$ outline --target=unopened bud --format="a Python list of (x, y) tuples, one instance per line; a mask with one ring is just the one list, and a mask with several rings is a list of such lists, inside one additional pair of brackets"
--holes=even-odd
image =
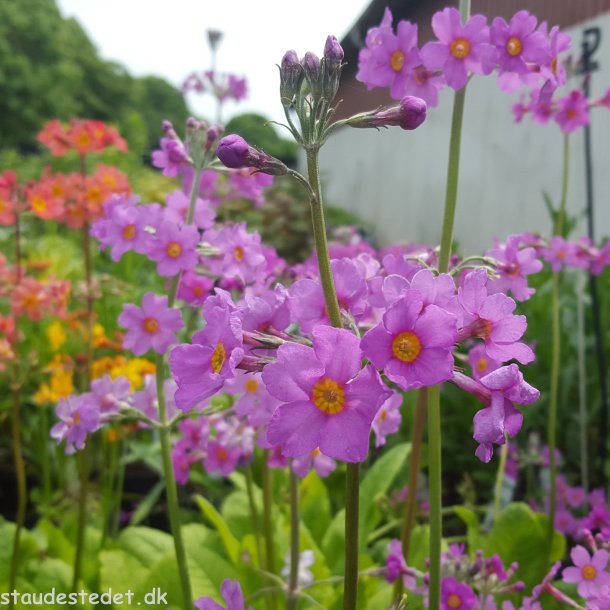
[(344, 57), (344, 52), (340, 44), (335, 36), (329, 35), (326, 41), (324, 51), (324, 58), (328, 61), (334, 62), (341, 63)]
[(303, 68), (295, 51), (291, 49), (285, 53), (280, 66), (280, 96), (282, 105), (288, 107), (293, 103), (295, 96), (299, 94), (303, 80), (305, 76)]
[(221, 125), (211, 125), (207, 131), (206, 150), (211, 150), (217, 140), (223, 135), (224, 131), (224, 127)]
[(407, 96), (401, 100), (400, 105), (380, 110), (373, 111), (356, 115), (347, 121), (348, 126), (359, 128), (375, 128), (393, 126), (398, 126), (406, 130), (413, 130), (420, 126), (426, 119), (427, 109), (425, 101), (419, 98), (411, 96)]
[(217, 155), (220, 160), (226, 167), (234, 169), (253, 167), (264, 173), (272, 175), (283, 175), (288, 173), (288, 169), (284, 163), (262, 151), (252, 147), (240, 136), (235, 134), (231, 134), (220, 141), (217, 151)]

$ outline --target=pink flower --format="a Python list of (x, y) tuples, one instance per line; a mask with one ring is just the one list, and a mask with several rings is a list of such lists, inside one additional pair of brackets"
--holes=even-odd
[(61, 400), (58, 404), (55, 412), (60, 421), (51, 429), (50, 434), (58, 443), (65, 440), (66, 444), (65, 450), (66, 454), (72, 454), (76, 451), (84, 448), (87, 435), (99, 429), (100, 417), (99, 411), (91, 394), (87, 393), (79, 396), (73, 395)]
[(199, 275), (193, 271), (185, 271), (181, 277), (180, 283), (177, 295), (179, 299), (191, 304), (201, 305), (210, 295), (214, 285), (214, 281), (207, 276)]
[(204, 306), (205, 328), (192, 336), (193, 344), (182, 344), (172, 350), (169, 357), (169, 367), (178, 386), (175, 398), (178, 408), (187, 412), (204, 399), (213, 395), (223, 386), (226, 380), (233, 377), (237, 366), (243, 358), (244, 352), (243, 347), (241, 321), (229, 297), (223, 302), (223, 297), (209, 297)]
[(305, 478), (313, 467), (317, 475), (323, 478), (327, 477), (332, 472), (336, 469), (336, 460), (325, 455), (317, 448), (309, 454), (292, 460), (292, 469), (294, 473), (301, 478)]
[(346, 330), (323, 326), (319, 326), (313, 330), (313, 348), (288, 342), (278, 349), (276, 362), (266, 366), (263, 371), (263, 379), (270, 394), (284, 403), (277, 408), (269, 424), (267, 436), (271, 445), (282, 445), (283, 454), (289, 457), (301, 457), (319, 448), (322, 453), (332, 458), (348, 462), (361, 462), (367, 457), (371, 425), (376, 413), (389, 394), (384, 388), (376, 371), (370, 365), (361, 370), (362, 356), (358, 338)]
[(488, 295), (486, 287), (487, 281), (487, 272), (482, 269), (471, 272), (465, 276), (463, 283), (458, 292), (458, 299), (463, 311), (462, 327), (459, 333), (459, 339), (463, 340), (469, 337), (479, 337), (484, 339), (486, 352), (489, 357), (500, 362), (504, 362), (514, 358), (523, 364), (533, 361), (535, 356), (530, 347), (519, 341), (527, 328), (527, 321), (524, 315), (512, 315), (516, 305), (512, 299), (501, 293)]
[(467, 81), (468, 73), (481, 74), (489, 74), (493, 69), (495, 62), (495, 50), (489, 43), (489, 30), (484, 15), (474, 15), (465, 24), (461, 24), (460, 13), (454, 8), (446, 8), (442, 11), (435, 13), (432, 19), (432, 28), (440, 42), (428, 42), (421, 51), (425, 66), (431, 69), (442, 69), (448, 85), (456, 90), (464, 87)]
[(451, 378), (453, 367), (453, 348), (457, 335), (457, 320), (454, 315), (435, 305), (424, 306), (424, 296), (417, 290), (410, 290), (407, 294), (390, 306), (383, 316), (383, 321), (366, 333), (362, 340), (362, 348), (365, 354), (377, 368), (383, 368), (386, 376), (404, 390), (433, 385)]
[(207, 453), (204, 462), (204, 467), (207, 472), (217, 473), (223, 476), (227, 476), (236, 469), (238, 460), (241, 456), (241, 450), (237, 447), (226, 446), (215, 440), (211, 440), (207, 446)]
[(391, 14), (388, 10), (384, 17), (384, 24), (374, 32), (372, 36), (367, 36), (367, 47), (366, 52), (361, 52), (359, 59), (359, 70), (356, 78), (367, 85), (369, 89), (376, 87), (390, 87), (390, 94), (393, 99), (399, 100), (405, 96), (407, 79), (414, 68), (422, 63), (417, 44), (417, 25), (404, 20), (399, 22), (396, 35), (391, 29)]
[(459, 582), (453, 577), (446, 576), (442, 579), (441, 586), (441, 610), (473, 610), (478, 604), (477, 598), (472, 589), (467, 585)]
[(606, 570), (610, 556), (607, 550), (598, 550), (591, 556), (584, 547), (579, 545), (573, 548), (570, 554), (574, 566), (565, 568), (562, 574), (563, 581), (569, 583), (578, 585), (578, 594), (582, 597), (586, 598), (596, 595), (600, 590), (604, 586), (610, 585), (610, 574)]
[(376, 440), (375, 447), (377, 448), (386, 444), (386, 435), (396, 433), (400, 427), (402, 419), (400, 411), (403, 401), (403, 395), (395, 391), (382, 405), (376, 415), (372, 425)]
[(157, 262), (157, 272), (164, 277), (174, 276), (181, 271), (194, 269), (198, 259), (196, 248), (199, 241), (199, 233), (196, 227), (191, 225), (181, 227), (166, 219), (157, 227), (156, 239), (149, 241), (147, 253), (150, 259)]
[[(105, 237), (100, 240), (102, 246), (111, 246), (111, 257), (114, 262), (118, 262), (126, 251), (133, 250), (141, 254), (146, 254), (148, 243), (151, 237), (145, 230), (148, 218), (146, 212), (146, 206), (124, 205), (114, 205), (107, 220)], [(106, 219), (102, 219), (94, 224), (103, 223)]]
[(563, 133), (570, 133), (581, 127), (589, 124), (590, 120), (587, 99), (580, 90), (573, 90), (568, 95), (557, 100), (558, 111), (555, 115), (555, 120), (559, 125)]
[[(237, 580), (230, 580), (228, 579), (223, 581), (221, 588), (221, 593), (227, 605), (226, 610), (245, 610), (245, 605), (244, 598), (240, 584)], [(211, 597), (207, 596), (198, 598), (194, 603), (195, 607), (199, 610), (225, 610), (225, 608), (217, 603)], [(250, 606), (248, 610), (253, 610)]]
[(500, 68), (504, 72), (512, 72), (520, 74), (526, 74), (530, 71), (527, 62), (548, 66), (551, 60), (548, 42), (544, 33), (535, 30), (538, 19), (525, 10), (521, 10), (514, 15), (509, 24), (501, 17), (494, 18), (490, 30), (491, 41), (496, 47), (498, 51), (497, 58)]
[(152, 156), (152, 162), (153, 166), (158, 168), (163, 169), (163, 176), (174, 177), (182, 173), (187, 163), (187, 152), (182, 142), (174, 138), (161, 138), (160, 143), (161, 149), (153, 151)]
[(144, 295), (141, 308), (133, 304), (124, 304), (122, 312), (118, 318), (119, 324), (128, 329), (123, 341), (123, 348), (132, 350), (135, 355), (142, 355), (151, 349), (163, 355), (171, 345), (176, 342), (176, 332), (184, 327), (180, 310), (168, 307), (168, 297), (164, 295), (159, 295), (149, 292)]
[[(172, 221), (176, 224), (186, 224), (189, 205), (190, 203), (189, 198), (181, 189), (168, 194), (166, 198), (167, 207), (165, 209), (165, 218)], [(198, 228), (202, 230), (210, 228), (214, 225), (215, 213), (209, 201), (200, 198), (196, 198), (192, 223)]]
[(130, 382), (126, 377), (122, 375), (113, 380), (108, 374), (102, 377), (94, 380), (91, 384), (91, 391), (92, 399), (96, 401), (98, 409), (102, 418), (108, 418), (108, 416), (119, 412), (121, 401), (126, 401), (130, 393)]
[(387, 546), (389, 553), (386, 562), (386, 580), (390, 583), (395, 582), (398, 578), (402, 577), (404, 587), (408, 590), (414, 591), (416, 588), (416, 580), (412, 572), (409, 568), (405, 560), (403, 553), (402, 544), (400, 540), (394, 538)]

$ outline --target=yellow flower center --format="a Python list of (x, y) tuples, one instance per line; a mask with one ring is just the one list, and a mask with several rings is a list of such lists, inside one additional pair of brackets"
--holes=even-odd
[(551, 71), (553, 75), (556, 75), (557, 74), (558, 64), (558, 59), (556, 56), (551, 62)]
[(222, 461), (224, 461), (228, 459), (229, 455), (226, 449), (222, 447), (221, 447), (217, 449), (217, 458)]
[(245, 254), (243, 247), (237, 245), (234, 249), (234, 255), (236, 262), (240, 262), (244, 260)]
[(91, 144), (92, 140), (87, 132), (81, 132), (76, 135), (75, 139), (75, 143), (80, 147), (87, 147)]
[(421, 351), (422, 347), (419, 339), (413, 332), (407, 331), (397, 335), (392, 342), (392, 351), (395, 357), (404, 362), (412, 362), (417, 358)]
[(384, 422), (386, 419), (388, 414), (387, 409), (383, 408), (381, 411), (379, 418), (380, 422)]
[(448, 598), (447, 599), (447, 605), (451, 608), (460, 608), (461, 604), (461, 599), (458, 595), (454, 594), (450, 594)]
[(39, 196), (33, 196), (30, 202), (33, 210), (39, 212), (46, 211), (48, 204), (46, 200)]
[(226, 359), (226, 351), (222, 342), (219, 342), (216, 346), (213, 353), (211, 357), (211, 366), (213, 371), (218, 374), (222, 368)]
[(129, 224), (124, 227), (122, 233), (123, 238), (127, 240), (132, 240), (135, 238), (136, 232), (136, 228), (134, 224)]
[(522, 50), (522, 41), (517, 37), (513, 36), (508, 39), (506, 46), (506, 50), (509, 55), (514, 57), (520, 54)]
[(166, 248), (166, 254), (172, 258), (175, 258), (179, 256), (182, 252), (182, 248), (180, 244), (176, 242), (170, 242)]
[(193, 287), (193, 294), (198, 297), (200, 297), (202, 296), (204, 291), (202, 286), (198, 285), (197, 285)]
[(453, 56), (458, 59), (465, 59), (469, 55), (470, 51), (470, 43), (468, 39), (461, 37), (454, 39), (451, 43), (450, 47), (450, 51)]
[(595, 567), (591, 565), (587, 565), (582, 568), (581, 572), (584, 579), (590, 581), (595, 579), (597, 574), (597, 571)]
[[(73, 421), (74, 425), (79, 425), (81, 421), (81, 416), (79, 412), (76, 412), (73, 417)], [(584, 573), (584, 568), (583, 571)]]
[(481, 374), (486, 370), (488, 363), (486, 358), (485, 357), (481, 357), (476, 361), (475, 368), (478, 373)]
[(247, 393), (255, 393), (257, 390), (259, 385), (256, 379), (248, 379), (245, 383), (245, 389)]
[(395, 72), (399, 72), (403, 68), (405, 61), (405, 57), (403, 51), (397, 50), (391, 55), (390, 59), (390, 63), (391, 67)]
[(326, 414), (336, 414), (341, 412), (345, 407), (345, 392), (343, 386), (335, 380), (328, 378), (321, 378), (315, 385), (312, 391), (312, 400), (316, 407)]
[(159, 324), (156, 318), (145, 318), (143, 322), (143, 327), (145, 331), (151, 334), (156, 334), (159, 330)]
[(313, 457), (317, 457), (317, 456), (321, 455), (321, 451), (318, 447), (311, 452), (311, 456)]

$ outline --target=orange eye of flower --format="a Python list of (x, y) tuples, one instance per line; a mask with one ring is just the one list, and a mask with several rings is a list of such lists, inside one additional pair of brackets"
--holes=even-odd
[(447, 599), (447, 604), (449, 608), (459, 609), (461, 605), (461, 599), (458, 595), (454, 594), (450, 594)]
[(156, 334), (159, 330), (159, 325), (158, 321), (154, 318), (145, 318), (143, 322), (143, 329), (147, 332), (151, 334)]
[(135, 238), (136, 232), (136, 228), (134, 224), (129, 224), (124, 227), (122, 233), (123, 238), (127, 240), (132, 240)]
[(257, 391), (259, 383), (254, 379), (248, 379), (245, 383), (245, 388), (246, 392), (250, 393), (254, 393)]
[(590, 581), (595, 579), (597, 574), (597, 571), (595, 567), (591, 565), (587, 565), (583, 567), (582, 568), (581, 572), (584, 579)]
[(522, 41), (517, 37), (513, 36), (508, 39), (506, 46), (506, 50), (509, 55), (514, 57), (520, 54), (522, 50)]
[(391, 55), (390, 60), (391, 69), (398, 73), (404, 66), (405, 61), (405, 57), (403, 51), (397, 50)]
[(469, 55), (470, 51), (470, 42), (465, 38), (461, 37), (455, 39), (451, 42), (450, 49), (451, 54), (458, 59), (465, 59)]
[(392, 342), (392, 352), (396, 358), (404, 362), (413, 362), (418, 356), (422, 349), (421, 343), (418, 337), (413, 333), (409, 331), (406, 331), (395, 336)]
[(243, 247), (237, 245), (234, 249), (234, 255), (236, 262), (240, 262), (244, 260), (245, 254)]
[(166, 249), (166, 253), (172, 258), (175, 258), (179, 256), (182, 252), (182, 248), (180, 244), (176, 242), (171, 242), (167, 245)]
[(222, 342), (219, 342), (216, 346), (213, 353), (211, 357), (211, 366), (213, 371), (218, 374), (222, 368), (224, 364), (226, 357), (226, 351)]
[(343, 386), (335, 380), (328, 378), (321, 378), (315, 385), (312, 391), (312, 401), (316, 407), (326, 414), (336, 414), (341, 412), (345, 407), (345, 392)]

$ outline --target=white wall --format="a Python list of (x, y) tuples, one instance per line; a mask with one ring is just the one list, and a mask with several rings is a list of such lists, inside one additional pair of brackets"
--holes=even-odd
[[(557, 204), (561, 189), (563, 135), (556, 124), (538, 125), (526, 117), (520, 125), (514, 123), (511, 107), (518, 99), (518, 94), (506, 94), (497, 89), (494, 77), (475, 77), (468, 86), (464, 119), (457, 215), (454, 236), (465, 254), (477, 253), (491, 246), (494, 237), (504, 238), (509, 234), (524, 231), (550, 232), (550, 220), (541, 195), (546, 190)], [(344, 129), (332, 137), (321, 151), (321, 166), (327, 202), (355, 212), (376, 227), (376, 235), (382, 245), (408, 241), (435, 244), (439, 243), (445, 192), (450, 123), (453, 91), (447, 90), (442, 93), (439, 106), (429, 111), (427, 121), (416, 131), (408, 133), (396, 127), (383, 131)], [(610, 236), (610, 109), (597, 108), (592, 111), (593, 170), (597, 237)], [(595, 57), (601, 67), (592, 77), (592, 98), (599, 97), (610, 87), (610, 12), (569, 30), (573, 38), (572, 54), (579, 55), (583, 29), (593, 24), (602, 28), (602, 42)], [(568, 206), (569, 214), (584, 213), (586, 202), (584, 164), (584, 134), (582, 129), (571, 135), (571, 161)], [(584, 216), (576, 234), (586, 233)]]

